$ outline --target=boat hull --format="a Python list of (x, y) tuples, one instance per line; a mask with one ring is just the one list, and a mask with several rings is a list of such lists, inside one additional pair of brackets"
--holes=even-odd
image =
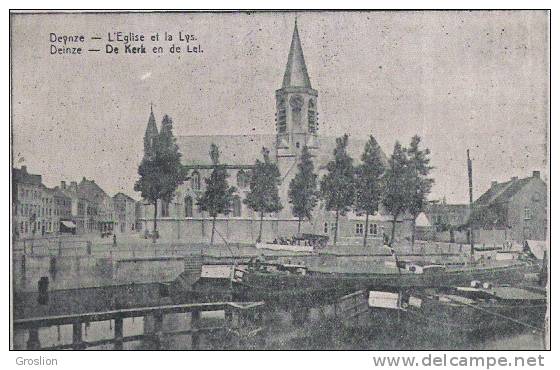
[(483, 267), (456, 269), (451, 269), (429, 274), (397, 273), (372, 273), (366, 274), (318, 272), (310, 271), (305, 275), (272, 273), (250, 272), (245, 274), (241, 280), (234, 285), (238, 295), (246, 299), (254, 299), (276, 301), (292, 304), (296, 301), (300, 304), (308, 306), (316, 306), (333, 302), (342, 295), (359, 290), (375, 289), (396, 290), (412, 288), (444, 288), (468, 285), (474, 280), (493, 282), (500, 282), (500, 284), (515, 284), (523, 280), (525, 274), (532, 268), (523, 264), (515, 264), (498, 267)]

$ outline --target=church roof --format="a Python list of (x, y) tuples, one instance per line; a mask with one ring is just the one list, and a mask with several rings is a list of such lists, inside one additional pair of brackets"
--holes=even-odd
[(220, 163), (230, 165), (250, 165), (254, 164), (256, 159), (262, 157), (261, 154), (262, 147), (267, 147), (272, 153), (275, 142), (275, 135), (271, 134), (254, 134), (252, 135), (211, 135), (181, 136), (177, 137), (176, 141), (182, 156), (182, 163), (186, 165), (209, 165), (212, 163), (209, 155), (211, 143), (217, 145), (220, 152)]
[(292, 40), (288, 57), (288, 61), (287, 63), (282, 86), (283, 88), (290, 87), (300, 87), (311, 88), (311, 85), (306, 66), (297, 26), (297, 19), (294, 28)]
[[(262, 158), (261, 150), (264, 146), (271, 151), (271, 158), (274, 158), (276, 135), (272, 134), (254, 134), (252, 135), (235, 135), (181, 136), (177, 137), (177, 144), (182, 155), (182, 163), (186, 165), (210, 165), (211, 161), (209, 153), (211, 144), (214, 143), (219, 147), (220, 153), (220, 163), (228, 165), (253, 165), (256, 159)], [(336, 145), (336, 138), (331, 136), (324, 136), (318, 135), (319, 149), (313, 152), (316, 156), (315, 167), (318, 171), (323, 167), (332, 159), (334, 150)], [(361, 138), (350, 136), (348, 144), (348, 152), (357, 164), (360, 159), (367, 141), (367, 137)]]

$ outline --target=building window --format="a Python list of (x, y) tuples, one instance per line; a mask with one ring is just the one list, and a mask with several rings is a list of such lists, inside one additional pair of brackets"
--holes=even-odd
[(201, 187), (200, 176), (199, 172), (195, 171), (192, 175), (192, 183), (191, 185), (193, 190), (200, 190)]
[(161, 209), (162, 217), (169, 217), (169, 202), (165, 201), (162, 200), (161, 205)]
[(369, 224), (369, 234), (372, 235), (377, 236), (378, 231), (378, 227), (377, 224)]
[(357, 223), (356, 226), (356, 235), (363, 235), (364, 231), (364, 227), (362, 226), (365, 226), (361, 223)]
[(247, 187), (248, 183), (248, 175), (242, 168), (237, 174), (237, 184), (240, 189), (243, 189)]
[(324, 224), (324, 232), (325, 234), (328, 233), (328, 224), (326, 221)]
[(235, 197), (233, 201), (233, 217), (240, 217), (241, 215), (241, 201), (239, 197)]
[(193, 217), (193, 201), (192, 197), (188, 196), (186, 196), (184, 202), (185, 200), (185, 217)]
[(531, 220), (532, 216), (531, 210), (529, 208), (525, 208), (524, 211), (524, 220)]

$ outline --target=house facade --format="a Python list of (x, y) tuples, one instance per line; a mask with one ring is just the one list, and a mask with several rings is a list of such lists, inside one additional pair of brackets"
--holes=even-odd
[(12, 168), (12, 212), (13, 218), (12, 222), (13, 236), (19, 239), (24, 239), (40, 235), (42, 226), (39, 214), (43, 205), (43, 192), (42, 175), (28, 173), (26, 166), (22, 166), (20, 169)]
[(113, 196), (114, 209), (115, 215), (115, 232), (122, 233), (130, 233), (136, 231), (136, 201), (129, 196), (121, 192), (120, 192)]
[(539, 171), (533, 171), (532, 176), (520, 179), (515, 176), (506, 182), (493, 181), (490, 188), (476, 200), (471, 221), (473, 225), (475, 241), (480, 243), (489, 242), (498, 242), (502, 240), (522, 242), (526, 240), (546, 240), (548, 230), (547, 225), (548, 220), (547, 211), (547, 185), (541, 178)]

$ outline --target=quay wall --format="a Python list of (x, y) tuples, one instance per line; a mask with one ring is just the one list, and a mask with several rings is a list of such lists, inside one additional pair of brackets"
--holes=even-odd
[[(94, 248), (93, 255), (87, 255), (84, 249), (77, 255), (13, 255), (13, 286), (16, 291), (38, 291), (37, 283), (41, 277), (49, 277), (49, 290), (83, 288), (133, 283), (146, 283), (169, 282), (176, 278), (184, 269), (184, 259), (192, 255), (203, 255), (205, 261), (213, 263), (231, 263), (234, 259), (238, 262), (260, 255), (290, 263), (301, 262), (313, 267), (329, 265), (338, 266), (349, 264), (366, 264), (379, 263), (392, 258), (388, 249), (381, 246), (369, 246), (365, 248), (353, 245), (329, 247), (321, 251), (320, 255), (308, 256), (287, 251), (260, 250), (250, 245), (238, 244), (210, 246), (206, 243), (172, 244), (159, 241), (155, 245), (148, 241), (144, 243), (124, 248), (123, 247), (101, 251)], [(469, 250), (468, 245), (448, 243), (429, 243), (418, 241), (415, 246), (395, 246), (398, 256), (409, 260), (424, 259), (432, 261), (439, 259), (462, 258)]]
[(110, 258), (86, 256), (27, 256), (14, 259), (13, 268), (13, 283), (15, 291), (35, 292), (38, 288), (38, 281), (43, 277), (49, 277), (49, 290), (75, 289), (133, 283), (152, 283), (173, 281), (184, 269), (184, 259), (180, 257), (159, 257), (148, 259), (133, 259), (115, 260)]

